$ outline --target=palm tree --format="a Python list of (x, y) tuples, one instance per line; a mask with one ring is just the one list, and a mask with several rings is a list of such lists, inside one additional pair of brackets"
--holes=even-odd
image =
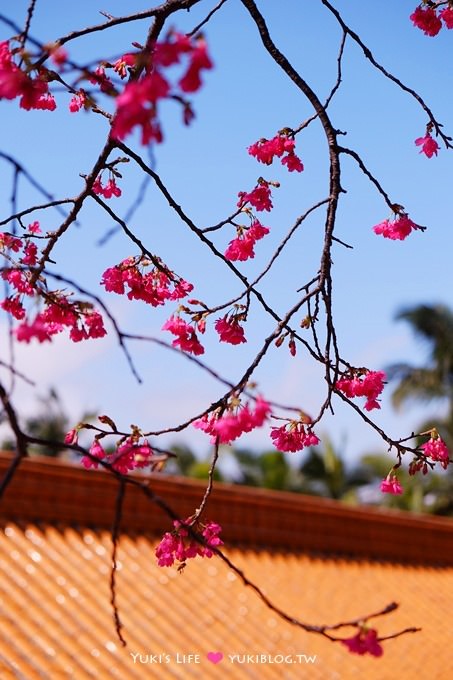
[(395, 364), (386, 369), (390, 380), (399, 380), (392, 396), (396, 409), (409, 400), (429, 401), (442, 399), (448, 401), (448, 412), (446, 418), (431, 422), (427, 427), (436, 426), (448, 445), (453, 446), (453, 311), (443, 305), (419, 305), (401, 311), (396, 318), (407, 321), (412, 327), (414, 333), (426, 342), (430, 348), (427, 366), (418, 367), (407, 363)]

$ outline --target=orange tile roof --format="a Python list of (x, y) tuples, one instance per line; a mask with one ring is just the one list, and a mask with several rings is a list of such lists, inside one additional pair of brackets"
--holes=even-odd
[[(453, 657), (447, 636), (453, 608), (453, 522), (441, 518), (415, 517), (402, 513), (351, 509), (336, 503), (289, 494), (217, 485), (207, 516), (223, 524), (227, 555), (284, 610), (310, 623), (331, 623), (379, 610), (394, 599), (402, 604), (395, 613), (377, 620), (380, 635), (418, 624), (424, 631), (386, 642), (383, 658), (353, 656), (342, 647), (281, 621), (219, 558), (190, 560), (184, 572), (157, 567), (154, 552), (156, 536), (169, 528), (171, 522), (136, 489), (128, 489), (118, 554), (117, 599), (128, 647), (120, 647), (114, 631), (109, 585), (111, 545), (110, 530), (117, 482), (104, 472), (86, 471), (51, 461), (25, 460), (0, 504), (0, 678), (20, 680), (171, 678), (229, 678), (351, 680), (358, 678), (382, 680), (448, 679), (453, 677)], [(195, 510), (205, 486), (198, 482), (152, 475), (149, 482), (154, 491), (176, 506), (182, 517)], [(220, 652), (225, 656), (217, 665), (207, 659), (208, 652)], [(9, 461), (0, 457), (0, 475)]]

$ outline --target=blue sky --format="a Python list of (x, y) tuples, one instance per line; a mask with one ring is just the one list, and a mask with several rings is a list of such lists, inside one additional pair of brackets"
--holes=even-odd
[[(450, 157), (444, 149), (431, 161), (419, 154), (413, 140), (423, 134), (428, 119), (416, 102), (375, 71), (354, 44), (347, 42), (343, 67), (344, 81), (329, 110), (335, 127), (348, 133), (340, 141), (358, 152), (394, 201), (403, 204), (415, 222), (429, 227), (425, 233), (414, 232), (404, 243), (388, 241), (374, 235), (370, 227), (389, 216), (387, 206), (351, 160), (343, 157), (343, 186), (348, 192), (342, 196), (336, 234), (355, 249), (334, 248), (334, 315), (342, 355), (352, 364), (378, 370), (395, 361), (423, 362), (426, 351), (394, 317), (398, 309), (422, 302), (451, 304), (452, 203)], [(216, 68), (204, 76), (204, 88), (192, 98), (197, 118), (189, 128), (181, 126), (181, 111), (171, 103), (162, 108), (165, 143), (153, 149), (157, 170), (188, 215), (201, 227), (215, 223), (233, 211), (239, 190), (250, 190), (259, 175), (282, 182), (274, 196), (274, 210), (262, 220), (272, 231), (256, 248), (256, 258), (239, 266), (249, 278), (260, 271), (299, 214), (327, 195), (326, 145), (316, 121), (296, 139), (306, 171), (296, 176), (277, 166), (261, 166), (246, 153), (247, 146), (261, 137), (270, 137), (283, 126), (295, 127), (312, 113), (306, 100), (263, 51), (255, 28), (239, 0), (229, 0), (207, 26), (205, 33)], [(105, 339), (74, 345), (59, 337), (51, 346), (18, 346), (18, 367), (36, 381), (41, 395), (49, 385), (56, 387), (75, 422), (86, 409), (108, 414), (125, 430), (131, 422), (150, 430), (173, 426), (215, 401), (225, 390), (183, 358), (148, 344), (130, 346), (144, 384), (137, 385), (112, 334)], [(108, 134), (106, 120), (92, 114), (67, 112), (68, 94), (60, 92), (56, 112), (23, 112), (16, 102), (1, 101), (2, 149), (26, 163), (29, 170), (57, 197), (74, 196), (82, 187), (81, 173), (88, 172)], [(415, 2), (364, 3), (357, 1), (335, 3), (346, 21), (367, 43), (377, 60), (421, 94), (448, 132), (453, 133), (450, 98), (452, 89), (451, 48), (453, 33), (444, 29), (436, 38), (427, 38), (408, 21)], [(151, 250), (196, 286), (193, 295), (213, 307), (238, 293), (238, 282), (197, 243), (150, 184), (146, 198), (130, 223)], [(258, 2), (276, 43), (322, 98), (326, 97), (336, 78), (336, 56), (341, 35), (333, 19), (319, 2)], [(56, 269), (102, 296), (99, 281), (104, 270), (136, 251), (119, 232), (101, 249), (97, 242), (112, 226), (110, 218), (91, 202), (82, 213), (79, 227), (73, 227), (55, 251)], [(295, 359), (283, 348), (271, 350), (254, 377), (265, 397), (287, 404), (293, 404), (315, 414), (326, 393), (319, 370), (300, 349)], [(306, 222), (260, 288), (282, 314), (296, 298), (296, 292), (318, 269), (323, 212)], [(52, 0), (38, 0), (30, 34), (47, 43), (71, 30), (104, 21), (98, 9), (120, 16), (126, 3), (115, 0), (99, 5), (91, 0), (68, 4), (58, 13)], [(273, 328), (273, 322), (253, 304), (246, 330), (247, 344), (238, 348), (219, 344), (212, 329), (206, 340), (205, 362), (235, 382), (264, 338)], [(83, 63), (117, 56), (129, 50), (133, 41), (143, 42), (148, 27), (138, 21), (69, 44), (70, 58)], [(352, 410), (335, 401), (335, 417), (328, 416), (317, 430), (329, 433), (350, 461), (366, 451), (385, 448)], [(105, 299), (125, 330), (165, 337), (159, 328), (174, 309), (154, 309), (110, 294)], [(437, 405), (393, 411), (388, 386), (375, 421), (394, 437), (405, 436)], [(142, 179), (133, 164), (121, 166), (123, 196), (111, 204), (123, 216), (133, 201)], [(172, 26), (183, 32), (192, 29), (215, 3), (203, 2), (188, 13), (174, 15)], [(204, 455), (208, 449), (206, 436), (190, 428), (184, 434), (168, 436), (167, 443), (186, 441)], [(9, 215), (10, 168), (1, 161), (0, 220)], [(18, 383), (15, 395), (22, 413), (30, 413), (36, 404), (33, 389)], [(237, 444), (259, 449), (270, 445), (266, 428), (243, 437)], [(42, 201), (35, 191), (22, 181), (19, 188), (19, 208)], [(28, 3), (20, 0), (7, 10), (9, 17), (21, 25)], [(39, 215), (45, 230), (59, 225), (57, 212)], [(215, 236), (216, 245), (223, 249), (234, 235), (232, 228)], [(2, 316), (0, 358), (7, 359), (6, 324)], [(127, 13), (149, 8), (149, 2), (127, 2)], [(9, 29), (0, 23), (0, 39), (10, 38)], [(140, 149), (135, 137), (126, 141)]]

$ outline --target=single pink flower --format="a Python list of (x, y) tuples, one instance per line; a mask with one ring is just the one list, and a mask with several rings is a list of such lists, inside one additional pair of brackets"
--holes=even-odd
[(78, 431), (80, 431), (76, 428), (72, 428), (65, 436), (64, 441), (65, 444), (74, 445), (78, 444)]
[(296, 171), (297, 172), (301, 172), (304, 170), (304, 166), (300, 158), (294, 153), (291, 153), (281, 159), (281, 163), (287, 167), (290, 172)]
[(373, 227), (373, 231), (377, 234), (393, 240), (403, 240), (414, 230), (422, 230), (423, 228), (416, 224), (405, 214), (401, 213), (392, 220), (387, 219)]
[(423, 137), (418, 138), (414, 141), (416, 145), (421, 147), (420, 153), (424, 153), (427, 157), (427, 158), (431, 158), (433, 155), (437, 155), (438, 151), (440, 148), (436, 140), (432, 138), (431, 134), (427, 134)]
[(395, 495), (399, 495), (403, 493), (403, 488), (397, 478), (394, 474), (390, 473), (381, 483), (380, 488), (381, 492)]

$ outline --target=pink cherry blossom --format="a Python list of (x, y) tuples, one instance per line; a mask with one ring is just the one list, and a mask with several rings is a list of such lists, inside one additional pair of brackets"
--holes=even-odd
[(249, 432), (258, 427), (261, 427), (267, 419), (271, 412), (271, 408), (267, 401), (259, 396), (256, 400), (254, 409), (251, 409), (249, 403), (244, 406), (230, 405), (230, 410), (226, 410), (221, 416), (217, 411), (209, 415), (205, 414), (202, 418), (194, 421), (193, 426), (211, 435), (211, 443), (215, 443), (218, 439), (220, 443), (229, 444), (243, 434)]
[(18, 320), (22, 320), (25, 316), (25, 309), (22, 304), (19, 295), (15, 295), (17, 296), (7, 298), (0, 303), (0, 307), (5, 311), (11, 315)]
[(99, 441), (100, 440), (95, 439), (92, 444), (89, 451), (92, 457), (84, 456), (81, 458), (81, 462), (86, 469), (92, 468), (96, 469), (99, 467), (99, 463), (91, 457), (101, 460), (106, 457), (106, 453)]
[(287, 167), (290, 172), (296, 171), (297, 172), (301, 172), (304, 170), (304, 166), (302, 162), (298, 156), (293, 153), (291, 153), (281, 159), (281, 163)]
[(69, 105), (69, 109), (71, 113), (77, 112), (84, 107), (87, 101), (86, 94), (84, 90), (80, 90), (71, 98)]
[(383, 371), (370, 371), (366, 369), (365, 371), (357, 371), (350, 376), (346, 376), (338, 380), (335, 387), (349, 398), (358, 397), (366, 397), (366, 402), (364, 408), (369, 411), (375, 409), (379, 409), (380, 406), (377, 400), (383, 389), (386, 376)]
[(121, 190), (116, 184), (115, 177), (110, 177), (110, 178), (105, 186), (102, 185), (101, 175), (95, 179), (92, 188), (93, 193), (100, 195), (107, 199), (111, 198), (113, 196), (118, 197), (122, 194)]
[[(191, 522), (191, 517), (184, 522), (176, 520), (173, 523), (174, 528), (172, 532), (165, 533), (161, 541), (155, 551), (159, 566), (172, 566), (175, 561), (180, 562), (180, 567), (184, 566), (187, 559), (195, 558), (197, 556), (211, 558), (214, 553), (213, 549), (223, 544), (219, 536), (222, 529), (219, 524), (212, 522), (208, 522), (205, 524)], [(199, 532), (206, 543), (206, 546), (197, 541), (189, 535), (188, 527), (192, 527), (194, 531)]]
[(429, 133), (422, 137), (415, 139), (415, 144), (421, 147), (420, 153), (424, 153), (427, 157), (427, 158), (431, 158), (433, 155), (437, 155), (438, 151), (440, 148), (436, 140), (432, 138), (432, 137)]
[(285, 452), (294, 452), (299, 451), (308, 446), (315, 446), (319, 443), (319, 439), (311, 429), (306, 428), (306, 424), (300, 421), (292, 421), (281, 426), (272, 428), (270, 435), (274, 445), (277, 450)]
[(246, 342), (246, 339), (244, 335), (244, 330), (242, 326), (241, 327), (236, 316), (231, 316), (225, 315), (225, 316), (217, 320), (214, 325), (220, 337), (220, 341), (235, 345)]
[(22, 247), (22, 240), (10, 234), (6, 233), (0, 233), (0, 250), (6, 250), (8, 249), (14, 252), (19, 252)]
[(25, 342), (28, 344), (32, 339), (36, 339), (41, 343), (48, 341), (50, 342), (53, 335), (61, 331), (63, 327), (56, 324), (49, 324), (43, 321), (38, 315), (32, 323), (25, 322), (16, 327), (14, 332), (16, 339), (20, 342)]
[(89, 76), (89, 82), (94, 85), (98, 85), (101, 91), (105, 93), (110, 93), (114, 91), (113, 85), (111, 81), (107, 76), (105, 70), (104, 66), (100, 66)]
[(204, 348), (199, 341), (194, 327), (185, 321), (181, 317), (173, 315), (166, 321), (161, 330), (167, 330), (177, 337), (172, 341), (172, 345), (195, 355), (200, 355), (204, 353)]
[(302, 163), (294, 151), (295, 143), (293, 138), (283, 131), (278, 133), (275, 137), (270, 140), (263, 138), (251, 145), (248, 149), (248, 153), (256, 158), (260, 162), (269, 165), (273, 162), (274, 157), (279, 157), (282, 164), (287, 166), (288, 170), (301, 172), (304, 168)]
[(64, 438), (64, 443), (67, 444), (74, 445), (78, 444), (78, 432), (79, 432), (78, 428), (74, 428), (69, 431), (66, 434)]
[(187, 71), (179, 81), (179, 86), (183, 92), (191, 93), (197, 91), (201, 86), (201, 71), (212, 69), (213, 65), (211, 60), (207, 52), (207, 46), (205, 41), (203, 38), (199, 38), (192, 49), (189, 57), (190, 61)]
[(31, 234), (38, 234), (41, 232), (40, 225), (38, 221), (36, 221), (28, 225), (28, 232)]
[(404, 240), (413, 230), (424, 229), (413, 222), (406, 214), (403, 213), (398, 215), (392, 220), (387, 219), (373, 227), (373, 231), (377, 234), (393, 240)]
[(24, 254), (20, 261), (23, 264), (31, 266), (35, 266), (37, 262), (37, 254), (38, 250), (36, 244), (31, 242), (27, 242), (24, 247)]
[(269, 229), (261, 224), (258, 220), (254, 219), (251, 226), (247, 229), (241, 226), (238, 230), (238, 236), (230, 242), (224, 254), (226, 258), (232, 261), (244, 261), (255, 256), (254, 248), (256, 241), (262, 239), (265, 235), (269, 233)]
[(379, 658), (383, 653), (383, 649), (377, 638), (377, 631), (373, 629), (361, 629), (356, 635), (351, 638), (342, 640), (342, 643), (347, 647), (350, 652), (359, 654), (360, 656), (368, 653)]
[(106, 457), (106, 461), (111, 464), (113, 469), (122, 474), (126, 474), (137, 469), (143, 469), (149, 465), (154, 454), (146, 439), (142, 443), (138, 443), (133, 437), (129, 437), (124, 442), (119, 445), (114, 453), (110, 454)]
[(441, 21), (437, 15), (435, 8), (429, 7), (424, 8), (419, 6), (415, 10), (410, 16), (410, 18), (415, 26), (423, 31), (427, 35), (433, 37), (438, 34), (442, 26)]
[(453, 7), (449, 6), (440, 11), (439, 16), (445, 24), (446, 28), (449, 29), (453, 29)]
[(403, 493), (403, 489), (397, 477), (393, 474), (390, 474), (381, 482), (380, 487), (381, 492), (390, 494), (399, 495)]
[(236, 205), (241, 208), (249, 203), (258, 211), (271, 211), (273, 205), (271, 199), (271, 190), (268, 182), (262, 179), (255, 188), (250, 192), (239, 192), (238, 195), (239, 199)]
[(123, 79), (128, 75), (128, 69), (133, 68), (136, 64), (136, 58), (137, 54), (126, 53), (116, 61), (113, 66), (114, 71)]
[(422, 444), (420, 448), (421, 448), (427, 457), (436, 462), (440, 462), (442, 466), (445, 470), (448, 466), (450, 457), (449, 451), (445, 443), (439, 435), (435, 431), (426, 443)]
[(162, 263), (158, 266), (143, 256), (137, 257), (128, 257), (119, 264), (105, 270), (102, 276), (101, 283), (107, 291), (119, 294), (125, 294), (127, 286), (128, 290), (127, 295), (129, 299), (140, 300), (155, 307), (163, 305), (168, 300), (175, 301), (185, 297), (194, 289), (192, 284), (177, 276)]

